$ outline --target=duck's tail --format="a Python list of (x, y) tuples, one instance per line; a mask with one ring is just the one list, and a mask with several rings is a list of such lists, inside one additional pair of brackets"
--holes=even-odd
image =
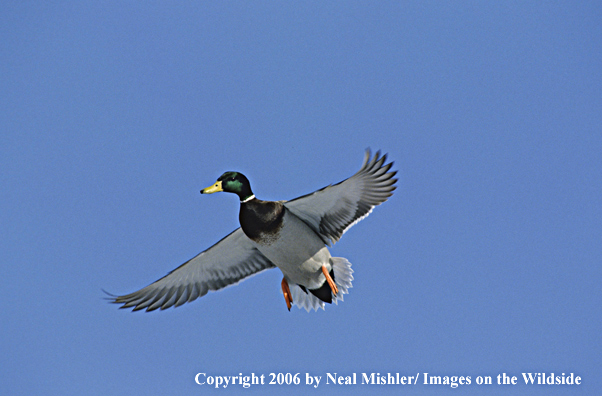
[(343, 301), (343, 294), (348, 294), (348, 289), (352, 288), (352, 282), (354, 278), (352, 274), (354, 272), (351, 268), (351, 263), (347, 259), (339, 257), (331, 257), (330, 261), (333, 267), (335, 277), (334, 281), (338, 288), (339, 292), (334, 300), (335, 303), (338, 304), (338, 300)]
[[(334, 281), (338, 288), (338, 294), (331, 299), (338, 305), (338, 301), (343, 301), (343, 295), (349, 293), (348, 289), (352, 288), (353, 272), (351, 268), (351, 264), (347, 259), (339, 257), (331, 257), (330, 260), (334, 274)], [(317, 311), (319, 307), (323, 309), (326, 308), (324, 302), (311, 293), (306, 290), (302, 290), (300, 286), (295, 284), (291, 284), (290, 289), (293, 300), (293, 304), (298, 306), (300, 308), (304, 308), (308, 312), (312, 309)]]

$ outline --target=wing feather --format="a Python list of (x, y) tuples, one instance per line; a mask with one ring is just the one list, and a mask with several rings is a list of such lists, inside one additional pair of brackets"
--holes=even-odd
[(135, 311), (145, 309), (149, 311), (177, 306), (190, 302), (206, 294), (210, 290), (217, 290), (236, 283), (250, 276), (266, 269), (273, 268), (274, 264), (256, 249), (239, 228), (208, 249), (178, 267), (162, 278), (140, 290), (126, 295), (111, 297), (112, 303), (123, 304), (120, 308), (131, 308)]
[(349, 228), (370, 214), (374, 207), (386, 201), (396, 188), (397, 179), (393, 178), (397, 172), (390, 170), (394, 162), (386, 163), (387, 155), (380, 156), (379, 150), (375, 156), (371, 157), (370, 150), (366, 150), (364, 161), (359, 171), (351, 177), (335, 185), (330, 185), (310, 194), (283, 203), (291, 212), (300, 218), (321, 237), (325, 244), (330, 246), (338, 241)]

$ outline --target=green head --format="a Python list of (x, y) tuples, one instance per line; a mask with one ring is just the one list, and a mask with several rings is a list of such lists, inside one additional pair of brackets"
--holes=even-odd
[(209, 194), (222, 191), (227, 192), (234, 193), (238, 195), (241, 201), (243, 201), (253, 195), (248, 179), (241, 173), (228, 171), (221, 175), (216, 182), (216, 183), (211, 186), (201, 190), (201, 194)]

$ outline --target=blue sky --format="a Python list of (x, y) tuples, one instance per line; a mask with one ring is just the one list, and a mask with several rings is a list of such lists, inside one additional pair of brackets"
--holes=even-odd
[[(0, 294), (3, 316), (0, 346), (4, 362), (0, 378), (5, 394), (92, 395), (170, 394), (364, 394), (375, 389), (387, 394), (437, 394), (449, 392), (450, 386), (341, 386), (324, 384), (326, 374), (383, 373), (471, 376), (473, 383), (452, 391), (468, 394), (592, 394), (600, 390), (602, 219), (602, 12), (597, 2), (362, 2), (274, 1), (246, 2), (152, 2), (13, 2), (0, 5), (0, 223), (0, 255), (4, 281)], [(199, 195), (226, 169), (246, 173), (258, 198), (274, 200), (294, 198), (353, 175), (360, 167), (366, 147), (388, 153), (400, 175), (396, 195), (351, 229), (330, 251), (354, 264), (355, 285), (343, 303), (309, 314), (295, 307), (288, 313), (280, 291), (281, 272), (274, 269), (175, 309), (150, 313), (132, 313), (105, 302), (101, 288), (119, 294), (133, 292), (159, 278), (237, 228), (238, 201), (231, 194)], [(215, 375), (301, 373), (302, 385), (216, 388), (194, 384), (196, 373)], [(520, 381), (522, 372), (573, 373), (582, 377), (581, 386), (526, 386)], [(476, 386), (476, 376), (518, 375), (516, 386)], [(303, 385), (306, 374), (324, 377), (317, 390)]]

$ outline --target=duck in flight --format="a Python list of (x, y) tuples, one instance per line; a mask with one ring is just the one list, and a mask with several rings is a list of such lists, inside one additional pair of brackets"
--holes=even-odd
[(327, 247), (337, 242), (348, 229), (371, 213), (374, 207), (386, 201), (396, 187), (395, 171), (389, 171), (393, 163), (386, 163), (386, 154), (381, 157), (378, 151), (373, 158), (367, 149), (362, 167), (356, 174), (341, 182), (289, 201), (264, 201), (256, 198), (246, 177), (239, 172), (226, 172), (212, 185), (202, 190), (200, 194), (210, 194), (223, 191), (236, 194), (240, 200), (239, 222), (241, 226), (208, 249), (183, 264), (152, 284), (130, 294), (109, 298), (113, 303), (122, 304), (121, 308), (150, 311), (182, 305), (206, 294), (210, 290), (214, 291), (236, 283), (263, 270), (278, 267), (283, 274), (281, 285), (288, 311), (293, 304), (308, 311), (324, 307), (324, 303), (338, 303), (352, 286), (353, 274), (350, 263), (345, 258), (331, 257)]

